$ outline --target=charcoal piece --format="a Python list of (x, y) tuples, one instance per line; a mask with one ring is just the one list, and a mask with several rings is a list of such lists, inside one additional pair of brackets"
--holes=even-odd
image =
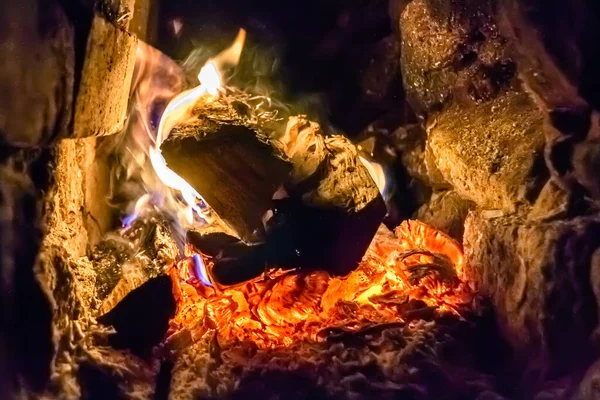
[(264, 244), (256, 245), (248, 245), (226, 234), (218, 233), (203, 235), (192, 231), (188, 233), (188, 239), (193, 246), (204, 254), (210, 256), (213, 262), (210, 272), (212, 278), (220, 285), (234, 285), (258, 276), (270, 267), (325, 270), (335, 275), (345, 275), (354, 270), (362, 258), (378, 227), (373, 227), (372, 221), (381, 221), (385, 211), (385, 205), (377, 201), (370, 204), (358, 213), (349, 213), (345, 210), (333, 208), (321, 208), (308, 206), (297, 199), (286, 199), (276, 202), (274, 216), (270, 222), (270, 228)]
[(274, 202), (274, 214), (270, 221), (265, 243), (258, 245), (248, 245), (237, 239), (222, 233), (214, 233), (203, 235), (193, 231), (188, 232), (188, 240), (197, 250), (211, 257), (213, 264), (210, 274), (215, 281), (222, 285), (233, 285), (258, 276), (270, 267), (312, 269), (325, 270), (335, 275), (344, 275), (354, 270), (362, 258), (378, 227), (373, 226), (373, 221), (381, 221), (385, 213), (385, 205), (381, 198), (368, 204), (360, 213), (351, 213), (343, 209), (315, 207), (307, 205), (297, 198), (288, 198)]
[(274, 194), (287, 178), (291, 168), (288, 163), (275, 155), (272, 148), (260, 139), (254, 131), (244, 126), (224, 125), (206, 134), (203, 123), (190, 124), (171, 134), (161, 146), (162, 153), (169, 167), (197, 190), (218, 215), (222, 219), (246, 242), (255, 243), (264, 240), (264, 230), (262, 219), (271, 206), (271, 200)]
[(110, 345), (118, 349), (125, 348), (142, 357), (149, 357), (152, 347), (158, 344), (164, 336), (167, 330), (169, 321), (175, 313), (176, 305), (172, 290), (172, 279), (168, 276), (164, 275), (149, 280), (141, 286), (131, 292), (118, 304), (110, 311), (99, 318), (99, 322), (105, 325), (112, 325), (115, 329), (116, 333), (109, 338)]
[(237, 284), (259, 276), (263, 272), (264, 272), (269, 264), (269, 260), (265, 245), (249, 245), (236, 238), (220, 232), (203, 234), (193, 231), (187, 233), (188, 242), (205, 255), (210, 257), (212, 262), (212, 267), (209, 272), (213, 280), (220, 285), (228, 286)]
[(267, 259), (276, 261), (278, 266), (291, 268), (320, 269), (328, 271), (336, 275), (344, 275), (353, 271), (361, 260), (378, 228), (381, 221), (385, 215), (385, 204), (381, 198), (374, 200), (359, 212), (353, 212), (340, 208), (334, 208), (318, 207), (307, 205), (297, 199), (290, 198), (276, 202), (276, 212), (267, 243)]

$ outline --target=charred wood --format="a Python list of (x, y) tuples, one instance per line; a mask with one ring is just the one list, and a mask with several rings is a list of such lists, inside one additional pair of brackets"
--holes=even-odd
[[(284, 182), (291, 168), (289, 164), (275, 155), (271, 147), (264, 141), (260, 139), (255, 131), (235, 120), (230, 109), (211, 106), (209, 110), (199, 111), (209, 113), (211, 119), (200, 118), (171, 134), (161, 146), (162, 153), (170, 168), (194, 187), (222, 219), (246, 242), (255, 243), (264, 240), (263, 216), (271, 206), (271, 199), (273, 195)], [(214, 123), (213, 118), (221, 118)]]
[[(243, 242), (255, 244), (244, 249), (245, 245), (223, 235), (207, 238), (196, 232), (187, 233), (191, 242), (201, 251), (214, 257), (213, 277), (221, 284), (234, 284), (256, 276), (268, 266), (277, 266), (287, 268), (307, 267), (327, 270), (335, 274), (347, 274), (358, 265), (386, 213), (385, 205), (377, 188), (351, 142), (341, 136), (325, 137), (317, 124), (302, 117), (290, 117), (284, 134), (271, 141), (255, 130), (245, 126), (244, 118), (224, 99), (216, 103), (202, 104), (196, 108), (197, 120), (176, 129), (160, 148), (169, 166), (202, 194), (214, 211), (238, 233)], [(218, 255), (213, 254), (211, 242), (224, 238)]]
[(149, 280), (141, 286), (130, 293), (110, 311), (99, 318), (100, 323), (113, 326), (117, 332), (109, 339), (109, 343), (116, 349), (128, 348), (135, 354), (144, 357), (150, 356), (152, 348), (162, 340), (168, 328), (169, 319), (174, 315), (176, 306), (172, 291), (172, 279), (168, 276), (164, 275)]

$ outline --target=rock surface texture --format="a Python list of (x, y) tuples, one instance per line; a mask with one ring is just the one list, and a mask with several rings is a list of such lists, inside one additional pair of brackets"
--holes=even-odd
[[(90, 82), (92, 72), (83, 68), (93, 13), (93, 1), (67, 2), (48, 0), (7, 1), (0, 4), (0, 49), (3, 55), (0, 59), (0, 213), (0, 395), (3, 399), (22, 398), (90, 398), (89, 391), (97, 396), (100, 387), (110, 394), (110, 388), (126, 380), (135, 388), (146, 379), (148, 388), (153, 389), (155, 371), (152, 365), (107, 346), (107, 329), (96, 324), (95, 313), (100, 305), (93, 292), (96, 276), (93, 265), (86, 255), (112, 222), (106, 206), (107, 182), (104, 160), (96, 153), (97, 145), (95, 136), (75, 141), (73, 123), (76, 113), (76, 102), (89, 105), (92, 97), (102, 98), (92, 113), (101, 114), (117, 102), (124, 118), (132, 66), (112, 70), (111, 90), (119, 90), (120, 96), (100, 96), (93, 91), (78, 89), (82, 81)], [(114, 134), (114, 122), (99, 127), (87, 122), (89, 132), (78, 131), (85, 137), (97, 135), (100, 131)], [(130, 37), (107, 21), (96, 22), (119, 36)], [(116, 60), (104, 60), (104, 65), (109, 71)], [(95, 53), (101, 52), (103, 46), (96, 44)], [(126, 60), (133, 61), (134, 54), (129, 53)], [(117, 391), (121, 395), (136, 389)], [(100, 398), (116, 398), (112, 394)]]
[[(408, 172), (435, 192), (432, 199), (418, 211), (417, 216), (448, 232), (464, 233), (464, 243), (467, 259), (467, 274), (483, 296), (488, 297), (496, 311), (498, 325), (510, 343), (525, 374), (521, 379), (528, 394), (569, 393), (596, 356), (593, 332), (597, 329), (598, 277), (597, 273), (598, 223), (597, 199), (599, 186), (596, 171), (598, 167), (598, 98), (593, 89), (598, 86), (598, 75), (590, 72), (596, 61), (600, 10), (594, 2), (584, 0), (570, 3), (510, 0), (414, 0), (396, 2), (391, 13), (399, 27), (402, 76), (408, 101), (417, 114), (423, 117), (426, 136), (418, 146), (408, 146), (401, 158)], [(595, 371), (591, 369), (580, 389), (582, 398), (593, 398), (592, 382)], [(562, 378), (559, 388), (548, 389), (546, 381)]]

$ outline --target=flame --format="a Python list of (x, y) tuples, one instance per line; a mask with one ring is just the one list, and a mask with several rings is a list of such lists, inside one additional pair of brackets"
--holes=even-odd
[(221, 87), (221, 78), (215, 63), (213, 60), (206, 65), (202, 68), (198, 76), (199, 80), (204, 87), (207, 93), (214, 96), (218, 95), (218, 91)]
[[(445, 313), (459, 313), (464, 305), (470, 302), (472, 294), (463, 280), (462, 251), (454, 241), (442, 233), (417, 221), (405, 221), (393, 234), (384, 228), (379, 231), (357, 269), (344, 278), (334, 277), (323, 271), (293, 271), (271, 270), (267, 275), (233, 287), (222, 288), (212, 284), (208, 273), (215, 265), (213, 261), (199, 253), (188, 244), (183, 250), (183, 257), (170, 271), (178, 304), (177, 314), (171, 322), (171, 334), (188, 329), (194, 338), (200, 338), (210, 332), (216, 332), (218, 340), (224, 343), (249, 340), (264, 348), (287, 346), (298, 340), (323, 340), (331, 329), (354, 331), (376, 324), (408, 322), (418, 312)], [(142, 183), (142, 189), (123, 223), (125, 229), (148, 209), (153, 207), (173, 217), (178, 228), (185, 229), (212, 221), (210, 207), (195, 189), (168, 167), (159, 148), (174, 127), (189, 120), (198, 101), (213, 101), (221, 92), (223, 84), (222, 72), (229, 65), (235, 65), (239, 60), (245, 39), (245, 32), (241, 29), (234, 43), (203, 66), (198, 73), (199, 86), (183, 91), (183, 73), (174, 63), (148, 46), (140, 44), (136, 66), (134, 105), (128, 129), (132, 132), (127, 142), (125, 154), (128, 178)], [(379, 164), (360, 157), (384, 196), (388, 186), (383, 167)], [(167, 103), (157, 124), (152, 117)]]
[(370, 161), (363, 157), (364, 156), (359, 156), (361, 162), (366, 168), (377, 187), (382, 196), (387, 202), (388, 199), (388, 190), (386, 176), (382, 165), (374, 161)]
[(206, 221), (211, 221), (205, 207), (198, 206), (206, 204), (203, 198), (195, 189), (168, 167), (161, 153), (160, 146), (177, 123), (183, 123), (190, 118), (193, 107), (203, 95), (217, 96), (221, 86), (221, 77), (217, 65), (235, 64), (239, 61), (246, 34), (242, 28), (233, 44), (213, 59), (208, 61), (201, 69), (198, 75), (200, 83), (197, 87), (181, 93), (169, 103), (161, 119), (158, 130), (156, 144), (150, 151), (150, 158), (152, 165), (160, 180), (167, 186), (180, 192), (188, 208), (185, 219), (188, 225), (193, 223), (193, 212)]
[[(459, 277), (463, 261), (461, 247), (449, 237), (418, 221), (405, 221), (393, 234), (384, 227), (380, 229), (358, 268), (345, 278), (333, 277), (323, 271), (304, 272), (279, 270), (237, 286), (224, 288), (209, 288), (193, 279), (180, 279), (190, 267), (189, 261), (181, 262), (172, 272), (178, 304), (177, 314), (171, 322), (170, 334), (188, 329), (194, 339), (199, 339), (208, 333), (216, 331), (219, 343), (225, 345), (239, 341), (251, 341), (261, 348), (288, 346), (299, 340), (323, 341), (331, 330), (355, 331), (379, 324), (408, 322), (417, 315), (447, 313), (459, 314), (462, 308), (471, 302), (472, 296), (468, 286)], [(212, 262), (207, 258), (206, 263), (210, 266)]]
[[(202, 98), (206, 97), (206, 102), (219, 95), (219, 91), (222, 87), (222, 79), (220, 71), (228, 65), (235, 66), (240, 58), (246, 35), (245, 31), (241, 29), (233, 44), (205, 64), (198, 73), (199, 85), (191, 89), (183, 91), (176, 95), (171, 91), (152, 93), (152, 89), (162, 89), (155, 84), (154, 80), (157, 75), (176, 75), (171, 71), (160, 71), (159, 67), (166, 58), (157, 51), (143, 44), (139, 47), (137, 73), (140, 78), (134, 90), (135, 98), (134, 107), (136, 119), (139, 123), (131, 127), (134, 137), (141, 138), (130, 151), (138, 165), (145, 166), (145, 159), (149, 160), (152, 167), (152, 172), (145, 171), (139, 172), (145, 185), (146, 193), (135, 204), (133, 211), (122, 222), (126, 228), (151, 204), (161, 209), (162, 212), (171, 213), (181, 228), (185, 229), (199, 224), (203, 225), (212, 222), (211, 210), (200, 194), (182, 178), (169, 168), (160, 150), (161, 145), (175, 126), (185, 122), (192, 118), (192, 111), (196, 103)], [(163, 112), (156, 132), (152, 129), (150, 104), (158, 99), (171, 98)], [(154, 202), (148, 201), (154, 197), (148, 195), (149, 192), (158, 193)], [(144, 157), (136, 157), (140, 148), (144, 153)]]

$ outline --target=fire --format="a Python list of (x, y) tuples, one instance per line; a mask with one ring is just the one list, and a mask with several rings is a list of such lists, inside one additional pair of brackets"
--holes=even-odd
[[(171, 323), (172, 339), (177, 332), (191, 332), (193, 338), (198, 339), (211, 332), (215, 332), (219, 341), (224, 344), (239, 341), (251, 341), (261, 348), (288, 346), (299, 340), (322, 341), (331, 330), (356, 331), (378, 324), (407, 323), (417, 315), (444, 313), (459, 314), (463, 306), (471, 301), (471, 293), (463, 280), (463, 255), (460, 246), (447, 236), (417, 221), (405, 221), (393, 233), (382, 227), (371, 244), (359, 266), (346, 277), (334, 277), (323, 271), (285, 271), (272, 268), (263, 276), (233, 287), (221, 287), (212, 282), (209, 273), (214, 264), (211, 259), (201, 254), (189, 244), (182, 245), (183, 257), (170, 271), (175, 287), (178, 310)], [(199, 85), (186, 91), (174, 90), (173, 81), (183, 84), (182, 73), (149, 49), (142, 51), (139, 61), (149, 69), (138, 68), (135, 104), (131, 127), (134, 146), (128, 148), (131, 158), (128, 176), (138, 175), (145, 192), (139, 196), (129, 215), (124, 221), (125, 229), (151, 205), (174, 217), (176, 227), (183, 229), (212, 222), (211, 208), (195, 189), (168, 167), (159, 148), (174, 127), (191, 119), (193, 109), (199, 101), (213, 102), (221, 93), (223, 82), (221, 74), (228, 65), (235, 65), (239, 60), (245, 39), (245, 32), (241, 29), (234, 43), (202, 67), (198, 74)], [(388, 185), (382, 166), (361, 157), (383, 195)], [(152, 120), (155, 101), (161, 104), (169, 100), (157, 125)], [(164, 85), (156, 82), (157, 76), (165, 80)], [(149, 162), (153, 168), (144, 168)]]
[[(128, 149), (132, 154), (141, 149), (152, 166), (153, 175), (143, 171), (142, 178), (148, 192), (139, 198), (130, 214), (124, 219), (124, 227), (128, 226), (151, 204), (160, 207), (165, 213), (171, 210), (180, 228), (187, 228), (199, 224), (212, 223), (212, 218), (209, 206), (198, 192), (182, 178), (169, 168), (161, 153), (160, 146), (175, 126), (190, 119), (193, 108), (201, 98), (208, 101), (219, 95), (219, 91), (222, 87), (221, 71), (228, 65), (235, 66), (239, 61), (247, 33), (242, 29), (238, 34), (233, 44), (205, 64), (198, 73), (199, 86), (183, 91), (173, 97), (174, 92), (151, 94), (151, 89), (161, 89), (154, 81), (156, 75), (164, 74), (168, 77), (177, 76), (173, 71), (160, 71), (158, 67), (165, 57), (148, 46), (141, 45), (138, 50), (137, 83), (134, 90), (136, 96), (134, 109), (138, 124), (130, 128), (137, 139), (136, 149)], [(152, 102), (158, 99), (172, 97), (162, 114), (156, 133), (151, 127), (153, 123), (150, 119)], [(135, 155), (137, 164), (144, 165), (143, 161), (138, 160), (141, 156)], [(148, 193), (157, 193), (158, 199), (153, 199)]]
[[(358, 268), (346, 277), (333, 277), (322, 271), (271, 271), (264, 276), (234, 287), (221, 288), (204, 286), (195, 275), (193, 262), (189, 258), (179, 263), (172, 273), (176, 287), (178, 311), (171, 323), (171, 333), (189, 331), (196, 340), (209, 332), (215, 332), (221, 344), (243, 341), (251, 341), (261, 348), (288, 346), (299, 340), (321, 341), (332, 330), (357, 331), (377, 324), (406, 323), (416, 314), (449, 313), (458, 314), (463, 306), (471, 301), (471, 292), (459, 277), (463, 261), (461, 248), (451, 238), (418, 221), (406, 221), (396, 229), (394, 235), (382, 226)], [(207, 258), (206, 263), (210, 267), (211, 261)]]
[(198, 77), (200, 84), (196, 87), (181, 93), (171, 100), (161, 117), (155, 145), (150, 151), (150, 158), (152, 165), (160, 180), (167, 186), (181, 193), (188, 210), (184, 218), (188, 225), (193, 224), (193, 213), (197, 214), (202, 220), (211, 222), (204, 199), (193, 187), (169, 168), (161, 154), (160, 146), (176, 124), (182, 123), (189, 119), (194, 106), (203, 95), (217, 96), (222, 84), (218, 66), (223, 66), (227, 64), (238, 64), (246, 34), (242, 28), (233, 44), (213, 59), (208, 61), (199, 72)]

